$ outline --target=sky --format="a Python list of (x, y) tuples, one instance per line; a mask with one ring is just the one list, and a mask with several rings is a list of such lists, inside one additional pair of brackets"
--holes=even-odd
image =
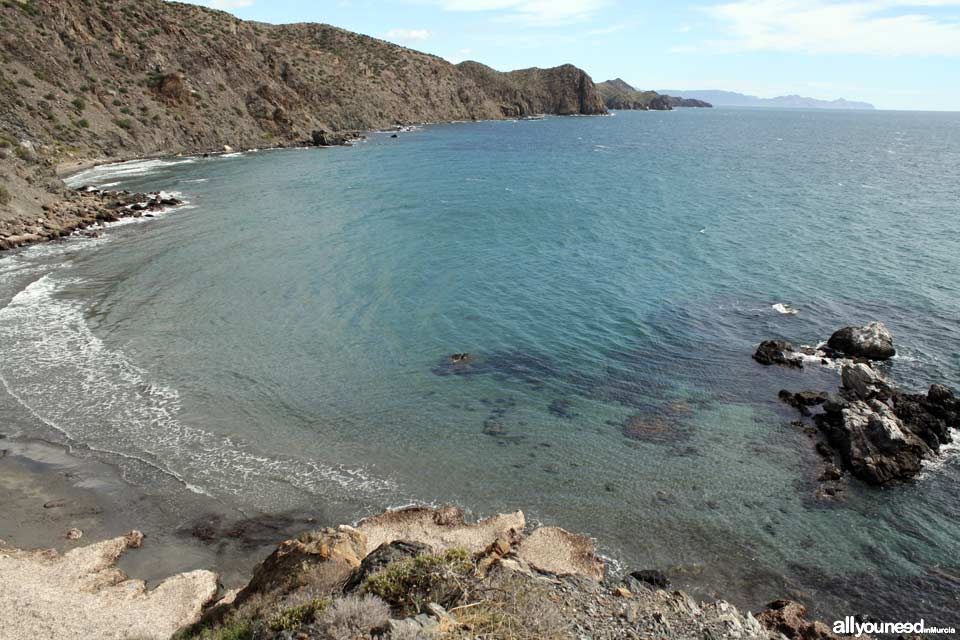
[(672, 1), (566, 0), (192, 0), (196, 3), (228, 11), (242, 18), (273, 23), (323, 22), (441, 56), (451, 61), (475, 60), (501, 70), (572, 63), (586, 70), (596, 82), (618, 77), (641, 89), (723, 89), (766, 97), (793, 94), (825, 99), (865, 100), (885, 109), (960, 110), (960, 0), (676, 0)]

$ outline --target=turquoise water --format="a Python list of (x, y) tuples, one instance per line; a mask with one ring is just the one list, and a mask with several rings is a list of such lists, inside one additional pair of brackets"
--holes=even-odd
[[(73, 182), (179, 192), (190, 204), (158, 218), (109, 229), (102, 238), (33, 249), (0, 259), (0, 370), (7, 394), (0, 401), (24, 413), (22, 428), (112, 454), (124, 463), (131, 481), (148, 483), (156, 472), (251, 513), (313, 509), (333, 521), (412, 501), (459, 504), (478, 515), (521, 508), (530, 519), (594, 535), (603, 552), (626, 567), (665, 569), (675, 584), (754, 607), (781, 595), (804, 599), (825, 617), (855, 613), (955, 624), (960, 584), (960, 460), (949, 451), (914, 484), (880, 491), (852, 484), (843, 503), (815, 500), (815, 455), (811, 442), (776, 398), (778, 389), (834, 389), (837, 371), (763, 369), (749, 358), (757, 341), (774, 336), (814, 344), (842, 325), (879, 319), (891, 326), (901, 352), (888, 371), (901, 386), (921, 388), (935, 380), (960, 388), (960, 115), (924, 113), (858, 113), (720, 109), (430, 126), (393, 138), (381, 133), (352, 148), (275, 151), (136, 163), (92, 170)], [(802, 309), (796, 317), (774, 312), (779, 301)], [(453, 352), (470, 352), (468, 365), (450, 365)]]

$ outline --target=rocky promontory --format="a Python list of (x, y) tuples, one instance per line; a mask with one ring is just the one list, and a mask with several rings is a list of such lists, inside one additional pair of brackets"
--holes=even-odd
[(607, 108), (615, 110), (671, 110), (676, 107), (687, 108), (708, 108), (713, 105), (703, 101), (692, 99), (687, 99), (661, 94), (651, 90), (645, 91), (638, 90), (620, 78), (600, 82), (596, 85), (602, 99)]

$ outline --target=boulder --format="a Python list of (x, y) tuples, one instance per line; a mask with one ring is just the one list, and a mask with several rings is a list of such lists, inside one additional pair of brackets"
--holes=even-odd
[(839, 638), (823, 623), (818, 621), (812, 622), (805, 619), (807, 611), (805, 606), (797, 602), (781, 599), (769, 603), (764, 611), (756, 616), (757, 621), (765, 628), (790, 640), (834, 640)]
[(427, 545), (417, 542), (399, 541), (381, 545), (371, 553), (364, 558), (359, 567), (350, 577), (344, 586), (344, 592), (352, 591), (361, 585), (368, 577), (381, 571), (393, 562), (406, 558), (431, 553), (431, 548)]
[(274, 552), (257, 567), (249, 583), (237, 596), (235, 602), (239, 605), (255, 596), (279, 599), (291, 593), (306, 588), (318, 593), (327, 593), (339, 590), (361, 563), (366, 554), (367, 540), (363, 534), (352, 527), (342, 526), (337, 529), (327, 528), (302, 534), (298, 538), (281, 543)]
[(759, 345), (753, 355), (753, 359), (759, 363), (766, 366), (776, 364), (791, 367), (802, 368), (802, 358), (800, 354), (796, 352), (793, 346), (790, 342), (783, 340), (766, 340)]
[(638, 570), (630, 573), (630, 576), (635, 579), (658, 589), (666, 589), (670, 586), (670, 582), (665, 574), (658, 570)]
[(844, 327), (833, 334), (827, 343), (830, 348), (843, 353), (849, 357), (860, 357), (873, 360), (886, 360), (897, 354), (893, 344), (893, 335), (882, 322), (872, 322), (862, 327)]
[(890, 392), (890, 388), (879, 373), (867, 364), (861, 363), (854, 363), (843, 366), (841, 373), (841, 390), (850, 399), (868, 400), (883, 395), (888, 398)]
[(603, 580), (605, 569), (604, 562), (597, 557), (595, 546), (589, 538), (578, 534), (574, 534), (557, 527), (540, 527), (532, 532), (519, 546), (518, 556), (531, 567), (539, 571), (559, 576), (569, 576), (574, 575), (586, 577), (599, 582)]

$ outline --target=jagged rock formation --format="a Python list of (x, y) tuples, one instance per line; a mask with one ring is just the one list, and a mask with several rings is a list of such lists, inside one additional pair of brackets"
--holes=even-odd
[[(895, 353), (892, 334), (882, 322), (872, 322), (862, 327), (844, 327), (833, 334), (825, 346), (796, 348), (786, 340), (765, 340), (757, 348), (752, 358), (760, 364), (802, 368), (805, 361), (839, 364), (841, 368), (841, 383), (838, 393), (832, 397), (825, 392), (780, 390), (779, 399), (794, 407), (805, 417), (812, 417), (827, 441), (817, 444), (818, 451), (828, 464), (820, 481), (832, 482), (840, 478), (839, 465), (866, 482), (877, 485), (912, 479), (922, 470), (923, 462), (937, 453), (941, 446), (952, 441), (952, 430), (960, 428), (960, 401), (944, 386), (933, 383), (926, 395), (901, 392), (886, 381), (881, 373), (870, 366), (869, 361), (890, 359)], [(822, 412), (814, 414), (812, 409), (822, 405)]]
[(62, 555), (50, 550), (28, 551), (0, 548), (0, 612), (0, 636), (6, 640), (32, 640), (38, 638), (57, 640), (124, 638), (167, 640), (178, 628), (198, 620), (203, 609), (217, 594), (217, 576), (209, 571), (194, 571), (174, 576), (148, 591), (142, 581), (129, 579), (113, 565), (127, 549), (138, 548), (143, 540), (142, 533), (134, 531), (124, 536), (72, 550)]
[(520, 117), (541, 114), (574, 115), (593, 115), (606, 113), (606, 108), (591, 78), (583, 71), (569, 64), (550, 69), (533, 68), (502, 73), (476, 62), (463, 62), (456, 67), (466, 77), (473, 81), (484, 94), (496, 102), (502, 115), (506, 117)]
[(824, 413), (816, 415), (816, 422), (840, 457), (843, 465), (856, 476), (871, 484), (879, 485), (912, 478), (922, 470), (922, 463), (952, 439), (951, 430), (960, 427), (960, 402), (949, 389), (937, 384), (932, 385), (926, 395), (904, 393), (894, 388), (866, 363), (852, 363), (843, 366), (841, 387), (837, 396), (824, 404)]
[(454, 66), (440, 58), (324, 24), (272, 25), (242, 21), (225, 12), (161, 0), (19, 0), (0, 4), (0, 219), (36, 220), (44, 206), (69, 197), (52, 171), (56, 165), (77, 160), (110, 160), (166, 154), (289, 145), (340, 143), (346, 132), (382, 128), (404, 123), (501, 118), (535, 114), (600, 114), (606, 110), (589, 76), (572, 66), (501, 73), (472, 62)]
[(681, 98), (662, 94), (653, 91), (639, 91), (620, 78), (599, 83), (596, 86), (605, 104), (608, 109), (623, 110), (671, 110), (676, 107), (698, 107), (707, 108), (713, 106), (705, 101)]

